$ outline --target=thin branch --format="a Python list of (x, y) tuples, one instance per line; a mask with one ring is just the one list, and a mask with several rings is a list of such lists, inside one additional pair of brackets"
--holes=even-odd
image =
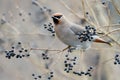
[(114, 59), (115, 58), (110, 58), (112, 59), (109, 59), (101, 63), (102, 64), (104, 65), (105, 64), (110, 61)]
[(120, 24), (110, 24), (112, 25), (102, 26), (105, 27), (109, 27), (107, 26), (111, 27), (116, 26), (120, 26)]
[(32, 50), (40, 50), (47, 51), (45, 50), (50, 51), (62, 51), (60, 50), (54, 50), (46, 49), (34, 48), (29, 49)]
[(107, 31), (109, 31), (109, 27), (111, 26), (111, 19), (110, 8), (109, 10), (108, 5), (107, 3), (106, 9), (107, 9), (109, 21), (107, 22), (109, 22), (109, 26), (107, 27)]
[(114, 0), (111, 0), (113, 4), (114, 7), (119, 15), (120, 15), (120, 11), (117, 7), (114, 2)]
[(66, 7), (65, 8), (69, 10), (71, 12), (77, 17), (81, 19), (82, 18), (84, 17), (82, 17), (77, 14), (70, 8), (61, 0), (59, 0), (62, 5)]
[[(90, 8), (89, 9), (92, 14), (94, 19), (95, 19), (96, 24), (99, 25), (99, 22), (98, 22), (95, 14), (93, 10), (89, 4), (88, 1), (84, 0), (86, 1), (86, 5)], [(97, 27), (97, 26), (96, 25), (96, 27)]]
[(118, 31), (120, 31), (120, 28), (116, 29), (115, 29), (109, 32), (102, 36), (102, 37), (112, 33)]
[(5, 20), (7, 25), (11, 27), (9, 28), (11, 28), (17, 33), (15, 34), (20, 34), (20, 33), (15, 27), (15, 26), (6, 20), (4, 16), (4, 18)]
[(99, 28), (110, 27), (108, 28), (116, 26), (120, 26), (120, 24), (112, 24), (110, 25), (102, 26), (98, 28), (95, 29), (97, 30), (101, 29)]
[(84, 15), (84, 19), (86, 16), (85, 12), (86, 13), (85, 11), (85, 7), (84, 0), (82, 0), (82, 6)]
[(118, 42), (120, 39), (120, 35), (117, 39)]

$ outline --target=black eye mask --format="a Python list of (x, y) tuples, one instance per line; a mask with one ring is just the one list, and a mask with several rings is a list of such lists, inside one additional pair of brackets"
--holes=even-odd
[(63, 16), (61, 15), (57, 16), (53, 16), (58, 19), (59, 19)]
[(54, 24), (58, 24), (59, 22), (58, 18), (54, 17), (52, 17)]
[(53, 18), (52, 16), (54, 24), (56, 24), (56, 26), (59, 22), (59, 19), (63, 16), (61, 15), (57, 16), (53, 16)]

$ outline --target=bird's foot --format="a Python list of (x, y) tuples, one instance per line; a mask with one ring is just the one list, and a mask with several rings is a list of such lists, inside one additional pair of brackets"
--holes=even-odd
[(69, 53), (74, 52), (72, 51), (77, 49), (73, 47), (74, 48), (69, 47), (71, 48), (68, 48), (68, 52), (71, 52)]
[(70, 48), (72, 46), (68, 46), (61, 51), (64, 51)]

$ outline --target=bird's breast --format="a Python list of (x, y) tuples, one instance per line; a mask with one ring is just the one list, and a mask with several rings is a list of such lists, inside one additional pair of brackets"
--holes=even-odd
[(77, 36), (73, 33), (69, 27), (63, 27), (65, 26), (61, 27), (63, 26), (57, 26), (55, 29), (56, 34), (57, 36), (64, 44), (69, 45), (73, 47), (78, 47), (76, 46), (81, 45), (81, 43)]

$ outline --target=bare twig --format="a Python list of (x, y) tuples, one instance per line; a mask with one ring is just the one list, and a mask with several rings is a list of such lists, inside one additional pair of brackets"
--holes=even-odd
[(84, 0), (82, 0), (82, 4), (84, 16), (85, 19), (86, 15), (85, 12), (86, 14), (85, 7)]
[(45, 50), (50, 51), (62, 51), (60, 50), (55, 50), (45, 49), (35, 48), (31, 48), (31, 50), (40, 50), (47, 51)]
[(109, 27), (107, 26), (111, 27), (116, 26), (120, 26), (120, 24), (110, 24), (112, 25), (102, 26), (105, 27)]
[(114, 0), (111, 0), (113, 4), (114, 7), (119, 15), (120, 15), (120, 11), (115, 4)]
[[(93, 17), (94, 18), (97, 25), (98, 25), (100, 24), (99, 23), (93, 10), (89, 4), (88, 1), (85, 0), (86, 4), (86, 6), (88, 6), (91, 13), (92, 13)], [(97, 26), (96, 25), (96, 27), (97, 27)], [(99, 26), (99, 27), (100, 27), (101, 26)]]
[(118, 31), (120, 31), (120, 28), (116, 28), (118, 29), (115, 29), (109, 32), (102, 36), (102, 37), (112, 33)]
[(106, 9), (107, 9), (109, 21), (107, 22), (109, 22), (109, 26), (107, 27), (107, 31), (109, 31), (109, 27), (111, 26), (111, 19), (110, 8), (109, 10), (108, 5), (107, 3)]
[(62, 5), (66, 7), (65, 8), (69, 10), (71, 12), (77, 17), (81, 19), (82, 18), (84, 18), (80, 16), (76, 13), (63, 2), (65, 1), (59, 0)]

